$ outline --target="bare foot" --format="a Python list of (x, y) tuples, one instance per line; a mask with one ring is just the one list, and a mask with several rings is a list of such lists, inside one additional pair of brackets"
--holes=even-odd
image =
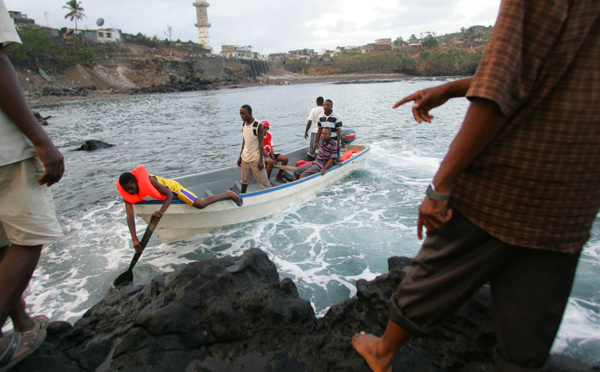
[(235, 202), (237, 203), (239, 200), (240, 196), (234, 192), (230, 190), (227, 190), (226, 192), (231, 199)]
[(352, 340), (352, 344), (355, 349), (365, 360), (371, 369), (375, 372), (392, 372), (391, 364), (394, 354), (391, 354), (380, 351), (384, 349), (381, 338), (362, 332), (353, 336)]

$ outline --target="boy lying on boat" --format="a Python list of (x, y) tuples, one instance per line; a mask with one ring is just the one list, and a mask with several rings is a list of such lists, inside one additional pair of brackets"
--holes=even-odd
[(125, 200), (125, 207), (127, 215), (127, 223), (132, 237), (133, 243), (136, 253), (140, 253), (143, 251), (136, 233), (133, 204), (141, 201), (158, 200), (165, 200), (159, 210), (153, 213), (153, 217), (160, 219), (166, 211), (174, 198), (182, 201), (198, 209), (202, 209), (211, 204), (224, 199), (230, 199), (236, 203), (240, 208), (243, 204), (243, 199), (234, 187), (224, 193), (215, 195), (210, 195), (203, 199), (200, 198), (176, 181), (149, 174), (143, 166), (138, 166), (130, 172), (126, 172), (121, 175), (117, 183), (117, 189), (122, 198)]
[(336, 139), (331, 139), (331, 128), (322, 128), (321, 137), (318, 149), (318, 154), (316, 160), (295, 168), (294, 173), (296, 178), (301, 179), (320, 172), (323, 176), (329, 168), (334, 165), (338, 164), (342, 165), (338, 161), (338, 148)]

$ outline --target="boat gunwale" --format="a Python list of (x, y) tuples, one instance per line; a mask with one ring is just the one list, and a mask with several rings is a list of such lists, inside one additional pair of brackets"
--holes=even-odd
[[(276, 186), (267, 189), (250, 192), (243, 194), (244, 199), (251, 197), (274, 192), (282, 190), (286, 188), (295, 186), (308, 181), (316, 177), (323, 176), (319, 173), (297, 180)], [(363, 156), (370, 150), (370, 146), (356, 145), (352, 145), (363, 147), (363, 150), (355, 154), (343, 162), (341, 166), (337, 165), (328, 169), (326, 174), (336, 170), (349, 163), (354, 162)], [(198, 175), (203, 173), (235, 167), (238, 166), (231, 166), (227, 167), (214, 168), (198, 172), (183, 175), (172, 178), (175, 180), (182, 177)], [(162, 204), (163, 200), (152, 200), (148, 201), (141, 201), (135, 204), (137, 205), (149, 205)], [(185, 202), (175, 199), (174, 199), (171, 204), (186, 204)], [(307, 146), (301, 146), (286, 152), (290, 153), (306, 147)]]

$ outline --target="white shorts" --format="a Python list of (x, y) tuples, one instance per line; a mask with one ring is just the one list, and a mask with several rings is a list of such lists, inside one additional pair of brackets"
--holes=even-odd
[(37, 179), (43, 174), (44, 166), (36, 156), (22, 161), (0, 167), (0, 248), (12, 244), (27, 246), (35, 246), (50, 243), (63, 234), (57, 219), (51, 189), (45, 185), (39, 185)]

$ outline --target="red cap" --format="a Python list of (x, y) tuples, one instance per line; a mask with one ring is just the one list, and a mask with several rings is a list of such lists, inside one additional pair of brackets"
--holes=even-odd
[(264, 127), (269, 128), (269, 122), (267, 121), (263, 121), (260, 123), (262, 123)]

